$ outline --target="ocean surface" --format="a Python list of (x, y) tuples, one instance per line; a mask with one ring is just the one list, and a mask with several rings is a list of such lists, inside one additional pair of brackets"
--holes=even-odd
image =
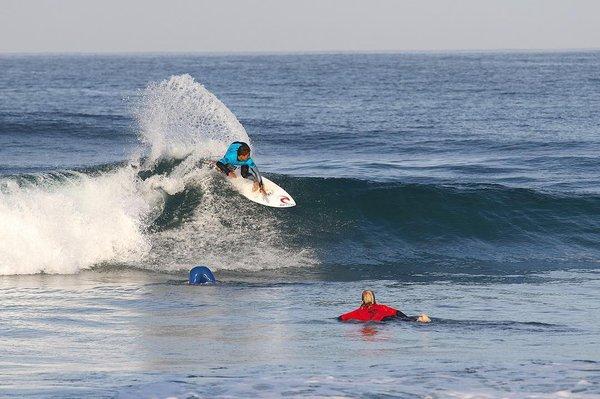
[[(504, 53), (315, 54), (263, 55), (0, 55), (0, 398), (227, 398), (231, 397), (466, 398), (600, 398), (600, 52)], [(266, 208), (242, 198), (207, 162), (220, 158), (231, 141), (248, 141), (261, 172), (289, 191), (299, 205), (290, 209)], [(339, 323), (335, 317), (358, 306), (363, 289), (374, 289), (378, 301), (412, 314), (426, 312), (433, 320), (427, 325), (395, 321), (371, 324)], [(195, 265), (209, 265), (220, 282), (214, 286), (188, 286), (186, 273)]]

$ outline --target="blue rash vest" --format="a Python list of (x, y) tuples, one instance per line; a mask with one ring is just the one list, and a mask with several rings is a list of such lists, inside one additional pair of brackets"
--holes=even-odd
[[(245, 144), (241, 142), (233, 142), (228, 148), (224, 156), (217, 162), (217, 166), (225, 173), (236, 169), (237, 167), (242, 166), (242, 177), (250, 177), (252, 180), (257, 181), (262, 185), (262, 179), (255, 163), (251, 157), (244, 161), (238, 160), (238, 151), (241, 146)], [(243, 167), (246, 166), (248, 173), (246, 173), (246, 168)]]

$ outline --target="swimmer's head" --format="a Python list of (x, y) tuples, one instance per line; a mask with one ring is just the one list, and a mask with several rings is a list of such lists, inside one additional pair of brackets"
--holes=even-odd
[(250, 148), (247, 143), (242, 143), (238, 149), (237, 152), (238, 158), (240, 161), (244, 161), (248, 159), (250, 156)]
[(376, 302), (375, 297), (373, 292), (369, 290), (366, 290), (362, 292), (362, 306), (368, 306), (372, 305), (377, 303)]

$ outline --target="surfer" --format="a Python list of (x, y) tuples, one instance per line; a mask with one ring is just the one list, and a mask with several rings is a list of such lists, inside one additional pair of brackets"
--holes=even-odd
[(267, 195), (263, 185), (263, 182), (257, 167), (250, 155), (250, 149), (249, 145), (243, 142), (233, 142), (228, 148), (224, 156), (220, 160), (216, 162), (216, 166), (224, 173), (231, 178), (236, 178), (235, 171), (239, 165), (241, 168), (241, 177), (253, 180), (253, 191), (259, 190), (262, 194)]
[(369, 290), (362, 291), (362, 302), (360, 307), (353, 311), (343, 314), (337, 318), (338, 320), (343, 321), (353, 320), (366, 322), (369, 321), (383, 321), (392, 318), (397, 318), (408, 321), (417, 321), (421, 323), (427, 323), (431, 321), (425, 313), (418, 316), (409, 316), (398, 310), (385, 305), (377, 304), (373, 292)]

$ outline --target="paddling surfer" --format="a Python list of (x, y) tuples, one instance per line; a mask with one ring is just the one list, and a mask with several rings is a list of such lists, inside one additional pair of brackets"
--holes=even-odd
[(421, 323), (429, 323), (431, 320), (425, 313), (418, 316), (408, 316), (402, 312), (386, 305), (377, 304), (373, 292), (369, 290), (362, 291), (362, 302), (360, 307), (353, 311), (344, 314), (338, 317), (338, 320), (343, 321), (348, 321), (352, 320), (365, 322), (372, 321), (383, 321), (392, 318), (397, 318), (408, 321), (417, 321)]

